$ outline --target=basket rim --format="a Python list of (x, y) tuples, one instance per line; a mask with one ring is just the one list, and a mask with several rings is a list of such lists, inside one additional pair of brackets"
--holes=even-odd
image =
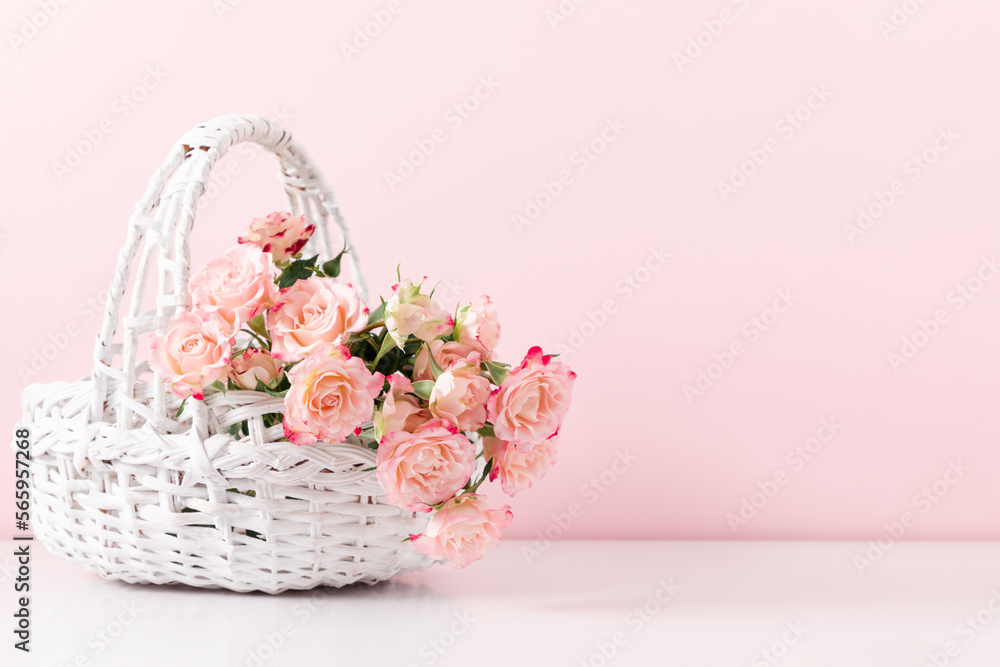
[[(128, 465), (149, 465), (186, 473), (198, 473), (216, 481), (254, 478), (287, 484), (297, 469), (303, 481), (317, 474), (342, 476), (344, 484), (367, 489), (370, 495), (385, 495), (375, 475), (376, 450), (368, 446), (375, 440), (352, 435), (340, 443), (319, 442), (308, 445), (296, 445), (284, 439), (280, 425), (269, 427), (263, 435), (275, 435), (283, 439), (267, 438), (257, 445), (250, 434), (238, 439), (221, 429), (217, 416), (233, 410), (230, 406), (215, 407), (220, 401), (213, 396), (204, 401), (192, 401), (192, 407), (211, 415), (205, 422), (211, 432), (198, 434), (187, 420), (172, 421), (173, 427), (164, 433), (148, 422), (137, 428), (121, 428), (109, 409), (96, 421), (89, 416), (91, 379), (85, 378), (73, 382), (59, 381), (29, 385), (22, 394), (24, 406), (22, 424), (32, 429), (41, 426), (48, 431), (63, 430), (62, 437), (49, 443), (44, 451), (72, 458), (81, 472), (88, 467), (103, 471), (113, 468), (116, 461)], [(231, 390), (249, 404), (273, 402), (275, 398), (259, 392)], [(33, 450), (40, 443), (33, 437)]]

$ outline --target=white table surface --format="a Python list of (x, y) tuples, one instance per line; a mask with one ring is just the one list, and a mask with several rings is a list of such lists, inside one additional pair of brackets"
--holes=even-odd
[[(527, 543), (509, 541), (463, 572), (440, 566), (380, 586), (271, 595), (132, 585), (107, 581), (47, 554), (36, 541), (32, 572), (33, 651), (29, 657), (11, 648), (10, 615), (14, 609), (12, 542), (6, 542), (0, 560), (5, 627), (0, 665), (183, 665), (252, 666), (488, 665), (797, 666), (909, 666), (940, 665), (1000, 666), (1000, 542), (897, 543), (861, 576), (853, 560), (868, 548), (860, 542), (556, 542), (529, 565), (522, 551)], [(668, 586), (680, 587), (667, 603), (655, 601), (669, 596)], [(598, 645), (614, 655), (605, 660)]]

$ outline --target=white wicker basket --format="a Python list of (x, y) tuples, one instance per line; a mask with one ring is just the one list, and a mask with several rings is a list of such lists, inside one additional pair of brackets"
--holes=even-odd
[[(295, 446), (283, 440), (281, 424), (265, 428), (262, 414), (282, 411), (281, 399), (256, 392), (233, 391), (209, 396), (207, 401), (188, 400), (181, 415), (175, 418), (180, 403), (138, 357), (141, 334), (163, 331), (172, 313), (188, 307), (189, 239), (199, 198), (206, 190), (210, 170), (235, 142), (252, 141), (276, 154), (292, 212), (306, 214), (316, 223), (313, 250), (329, 260), (343, 246), (331, 244), (329, 221), (336, 223), (342, 240), (353, 248), (332, 192), (308, 158), (285, 130), (257, 116), (240, 115), (217, 118), (186, 133), (153, 178), (131, 219), (126, 243), (120, 254), (96, 347), (93, 374), (83, 381), (29, 386), (23, 394), (24, 425), (32, 430), (33, 530), (50, 551), (108, 577), (135, 583), (172, 583), (274, 593), (294, 589), (376, 582), (432, 564), (402, 539), (425, 528), (428, 516), (409, 513), (387, 503), (374, 475), (375, 452), (356, 438), (344, 443)], [(143, 312), (142, 295), (154, 257), (158, 287), (155, 311)], [(229, 425), (249, 418), (249, 436), (236, 440), (225, 431)], [(354, 251), (350, 253), (350, 273), (363, 298), (367, 295)], [(132, 296), (116, 343), (120, 305), (128, 287)], [(139, 262), (133, 277), (131, 263), (138, 254)]]

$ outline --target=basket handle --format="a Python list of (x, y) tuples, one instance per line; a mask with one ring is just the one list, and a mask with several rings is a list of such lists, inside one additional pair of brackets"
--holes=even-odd
[[(190, 273), (190, 236), (200, 196), (206, 191), (211, 169), (235, 143), (252, 142), (274, 153), (279, 159), (280, 173), (293, 215), (305, 214), (317, 227), (309, 246), (325, 260), (333, 258), (342, 247), (331, 244), (329, 221), (336, 223), (342, 243), (349, 247), (350, 273), (362, 298), (367, 301), (367, 289), (349, 233), (330, 187), (305, 153), (285, 129), (257, 115), (224, 115), (192, 129), (176, 144), (161, 167), (155, 172), (143, 197), (137, 203), (130, 220), (126, 242), (120, 252), (107, 299), (103, 321), (94, 350), (92, 419), (99, 420), (109, 402), (109, 391), (117, 389), (118, 426), (132, 429), (135, 414), (155, 422), (165, 416), (164, 388), (158, 376), (153, 380), (152, 401), (140, 404), (136, 399), (137, 369), (136, 356), (140, 334), (152, 331), (163, 332), (172, 314), (190, 306), (187, 284)], [(158, 287), (155, 311), (142, 312), (142, 298), (153, 255), (156, 259)], [(134, 276), (129, 307), (122, 317), (123, 335), (121, 343), (113, 343), (122, 304), (132, 273), (132, 265), (141, 245), (142, 251)]]

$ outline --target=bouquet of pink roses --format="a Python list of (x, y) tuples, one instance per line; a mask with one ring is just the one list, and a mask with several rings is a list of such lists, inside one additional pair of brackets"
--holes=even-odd
[[(297, 445), (337, 443), (352, 435), (377, 451), (374, 473), (389, 502), (412, 512), (434, 512), (424, 533), (409, 536), (416, 551), (464, 567), (499, 542), (500, 531), (513, 519), (508, 506), (493, 508), (478, 488), (487, 480), (499, 479), (503, 492), (512, 496), (540, 479), (555, 462), (557, 435), (569, 406), (575, 375), (567, 366), (533, 346), (516, 368), (495, 359), (500, 327), (489, 296), (483, 296), (449, 313), (417, 284), (402, 278), (376, 309), (370, 310), (350, 283), (337, 283), (343, 253), (319, 266), (316, 257), (304, 258), (301, 253), (315, 228), (302, 216), (277, 213), (254, 220), (237, 245), (190, 278), (191, 310), (173, 316), (165, 334), (152, 342), (150, 365), (175, 394), (186, 400), (203, 400), (210, 392), (253, 391), (283, 398), (284, 411), (263, 415), (266, 428), (281, 425), (285, 438)], [(249, 427), (245, 420), (229, 427), (234, 438), (248, 437)]]

